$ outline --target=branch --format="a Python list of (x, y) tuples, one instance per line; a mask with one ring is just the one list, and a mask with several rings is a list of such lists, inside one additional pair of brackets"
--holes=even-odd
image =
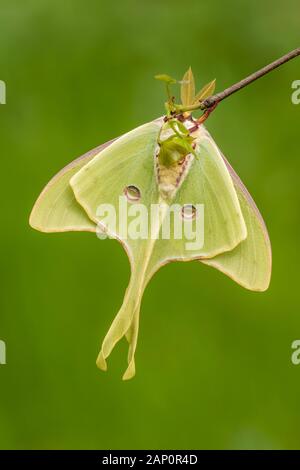
[(300, 48), (297, 48), (273, 62), (254, 73), (237, 83), (227, 88), (223, 91), (216, 94), (200, 102), (190, 106), (185, 107), (181, 105), (177, 106), (178, 111), (182, 112), (196, 110), (196, 109), (207, 110), (211, 107), (211, 112), (217, 104), (229, 96), (253, 82), (263, 76), (285, 63), (294, 58), (300, 55)]
[(218, 103), (234, 93), (248, 85), (263, 76), (285, 63), (294, 58), (300, 55), (300, 48), (297, 48), (273, 62), (254, 73), (244, 79), (221, 92), (214, 95), (201, 102), (200, 109), (204, 110), (209, 108), (216, 103)]

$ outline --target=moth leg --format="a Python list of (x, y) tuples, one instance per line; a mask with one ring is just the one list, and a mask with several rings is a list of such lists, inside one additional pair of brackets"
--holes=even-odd
[(217, 106), (219, 102), (217, 100), (211, 107), (207, 108), (203, 114), (197, 120), (197, 124), (200, 125), (204, 123), (210, 115), (215, 109)]

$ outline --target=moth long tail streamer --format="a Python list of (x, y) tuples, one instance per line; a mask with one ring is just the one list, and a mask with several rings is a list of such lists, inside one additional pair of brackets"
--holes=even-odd
[(100, 352), (96, 361), (97, 365), (101, 370), (106, 371), (107, 367), (106, 360), (111, 353), (116, 344), (125, 336), (129, 344), (128, 357), (128, 367), (123, 376), (123, 380), (127, 380), (131, 378), (135, 375), (135, 365), (134, 356), (137, 343), (139, 323), (139, 315), (142, 297), (144, 289), (140, 282), (137, 282), (136, 276), (131, 276), (130, 282), (125, 294), (123, 303), (117, 315), (114, 319), (103, 341)]
[(131, 325), (129, 329), (126, 334), (126, 338), (129, 344), (128, 357), (128, 366), (123, 376), (123, 380), (128, 380), (134, 377), (135, 373), (135, 354), (137, 343), (139, 326), (140, 304), (134, 314)]
[[(130, 380), (135, 374), (135, 364), (134, 357), (137, 343), (139, 323), (139, 315), (142, 297), (147, 284), (150, 279), (148, 270), (150, 261), (155, 243), (157, 237), (160, 229), (161, 221), (165, 216), (167, 211), (167, 206), (165, 203), (161, 218), (156, 219), (153, 231), (153, 238), (146, 240), (146, 251), (141, 250), (132, 265), (132, 272), (129, 285), (126, 291), (123, 303), (117, 315), (113, 321), (109, 330), (102, 344), (101, 350), (96, 361), (98, 367), (106, 372), (107, 368), (106, 359), (109, 356), (117, 342), (124, 336), (125, 336), (129, 344), (128, 359), (128, 366), (123, 376), (123, 380)], [(162, 203), (161, 198), (158, 203)]]

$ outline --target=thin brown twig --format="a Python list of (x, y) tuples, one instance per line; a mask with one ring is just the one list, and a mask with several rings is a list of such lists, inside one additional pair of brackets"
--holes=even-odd
[(300, 48), (297, 48), (266, 66), (242, 80), (235, 84), (227, 88), (223, 91), (216, 94), (206, 99), (200, 103), (200, 109), (204, 110), (209, 108), (216, 103), (218, 103), (234, 93), (238, 91), (251, 83), (275, 69), (283, 64), (296, 57), (300, 55)]

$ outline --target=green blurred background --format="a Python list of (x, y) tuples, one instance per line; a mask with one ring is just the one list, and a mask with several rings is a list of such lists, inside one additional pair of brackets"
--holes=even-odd
[(129, 265), (123, 248), (114, 240), (100, 241), (90, 233), (41, 234), (28, 227), (28, 216), (35, 200), (52, 175), (77, 156), (98, 145), (162, 114), (165, 97), (163, 87), (152, 78), (157, 73), (168, 73), (180, 78), (190, 64), (200, 86), (216, 77), (218, 91), (299, 45), (299, 0), (249, 2), (229, 1), (126, 0), (109, 2), (98, 0), (47, 1), (37, 0), (0, 0), (0, 79), (7, 83), (7, 105), (0, 106), (1, 196), (1, 291), (0, 338), (7, 344), (7, 365), (0, 365), (0, 448), (137, 449), (141, 448), (182, 449), (300, 448), (300, 368), (291, 363), (291, 341), (300, 338), (299, 280), (300, 192), (299, 125), (300, 107), (291, 103), (291, 82), (300, 78), (300, 57), (225, 101), (208, 121), (208, 128), (253, 195), (268, 225), (273, 248), (274, 266), (271, 288), (264, 294), (246, 291), (217, 271), (196, 262), (168, 264), (154, 277), (144, 296), (137, 354), (137, 376), (131, 381), (122, 383), (127, 347), (123, 340), (111, 356), (107, 374), (97, 370), (95, 360), (102, 340), (121, 303), (129, 275)]

